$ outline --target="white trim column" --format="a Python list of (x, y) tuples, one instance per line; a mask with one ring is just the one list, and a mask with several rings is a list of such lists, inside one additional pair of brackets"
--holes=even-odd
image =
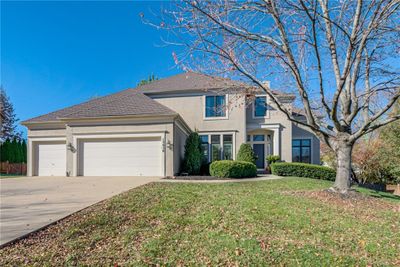
[(279, 124), (262, 124), (261, 127), (263, 129), (267, 129), (273, 131), (273, 155), (277, 155), (281, 156), (280, 144), (281, 140), (280, 139), (281, 125)]

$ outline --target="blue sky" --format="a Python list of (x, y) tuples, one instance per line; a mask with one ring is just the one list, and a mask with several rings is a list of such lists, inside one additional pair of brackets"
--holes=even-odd
[[(73, 2), (50, 1), (36, 2), (5, 2), (1, 1), (1, 83), (13, 103), (17, 115), (20, 121), (87, 100), (95, 96), (101, 96), (134, 86), (142, 79), (153, 73), (160, 77), (165, 77), (181, 72), (175, 66), (171, 52), (178, 50), (175, 46), (164, 47), (160, 38), (162, 32), (142, 23), (139, 16), (140, 12), (148, 13), (159, 11), (163, 3), (143, 1), (95, 2), (91, 1)], [(25, 131), (24, 126), (19, 128)]]

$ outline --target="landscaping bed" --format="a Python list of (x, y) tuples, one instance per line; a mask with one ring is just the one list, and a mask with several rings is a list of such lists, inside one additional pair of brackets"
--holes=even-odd
[(370, 197), (371, 191), (362, 188), (363, 195), (354, 199), (342, 199), (322, 191), (333, 184), (329, 181), (301, 178), (286, 178), (282, 179), (249, 183), (199, 184), (187, 183), (152, 183), (129, 191), (77, 213), (58, 223), (0, 250), (0, 266), (22, 266), (100, 265), (113, 266), (130, 265), (137, 266), (160, 265), (185, 266), (189, 265), (256, 266), (274, 265), (285, 266), (400, 266), (400, 200), (383, 195), (378, 198)]
[(226, 178), (221, 178), (213, 176), (205, 176), (207, 175), (201, 176), (196, 176), (189, 175), (185, 176), (175, 176), (171, 177), (169, 176), (162, 179), (173, 180), (226, 180)]

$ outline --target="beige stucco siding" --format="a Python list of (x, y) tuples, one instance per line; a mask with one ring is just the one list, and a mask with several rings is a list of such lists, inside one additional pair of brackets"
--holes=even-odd
[[(284, 114), (275, 107), (276, 106), (268, 101), (267, 100), (268, 106), (267, 116), (263, 118), (255, 118), (253, 115), (254, 110), (252, 104), (247, 106), (246, 111), (246, 115), (247, 127), (250, 131), (250, 129), (254, 129), (271, 126), (279, 125), (279, 141), (279, 148), (281, 159), (287, 162), (292, 162), (292, 150), (291, 146), (292, 134), (292, 122), (288, 120)], [(266, 130), (266, 133), (270, 134), (270, 131)], [(287, 105), (290, 106), (290, 104)]]
[[(28, 144), (42, 140), (49, 140), (52, 138), (65, 138), (67, 147), (66, 164), (66, 170), (69, 175), (73, 176), (77, 175), (78, 160), (79, 140), (96, 137), (114, 138), (120, 136), (128, 136), (133, 137), (138, 136), (153, 135), (160, 136), (163, 144), (174, 144), (174, 120), (172, 119), (169, 121), (159, 122), (152, 122), (146, 123), (142, 121), (132, 121), (122, 120), (124, 121), (113, 120), (82, 122), (66, 122), (63, 129), (48, 129), (41, 127), (28, 127), (28, 138), (30, 141)], [(165, 175), (174, 175), (174, 146), (165, 145)], [(31, 165), (27, 167), (32, 169), (32, 149), (29, 149), (29, 154)], [(67, 146), (72, 145), (72, 149)], [(32, 170), (29, 175), (33, 175)]]
[(205, 118), (204, 114), (205, 110), (205, 95), (184, 95), (186, 96), (151, 97), (160, 103), (170, 108), (179, 114), (191, 129), (202, 133), (209, 132), (230, 132), (235, 133), (235, 154), (236, 154), (241, 144), (245, 142), (246, 130), (245, 109), (243, 108), (244, 104), (244, 99), (235, 95), (228, 95), (228, 99), (227, 118)]

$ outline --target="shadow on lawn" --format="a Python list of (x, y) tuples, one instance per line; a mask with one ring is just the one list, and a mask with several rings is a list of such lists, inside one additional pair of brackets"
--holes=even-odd
[(400, 203), (400, 196), (395, 195), (390, 193), (376, 190), (369, 189), (358, 187), (356, 187), (355, 190), (360, 193), (376, 198), (384, 199), (394, 201), (399, 201)]

